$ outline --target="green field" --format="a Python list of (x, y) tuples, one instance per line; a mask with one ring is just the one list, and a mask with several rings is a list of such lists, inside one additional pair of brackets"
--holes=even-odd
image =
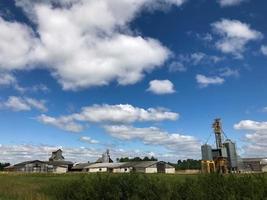
[(202, 200), (220, 200), (224, 199), (229, 200), (233, 200), (237, 199), (244, 200), (254, 199), (256, 200), (267, 199), (267, 175), (262, 174), (252, 175), (229, 175), (225, 176), (217, 175), (175, 175), (153, 174), (149, 175), (145, 174), (66, 174), (62, 175), (46, 174), (0, 174), (0, 200), (51, 200), (55, 199), (62, 200), (91, 200), (101, 199), (105, 200), (114, 199), (122, 200), (127, 199), (135, 200), (139, 199), (156, 200), (181, 199)]

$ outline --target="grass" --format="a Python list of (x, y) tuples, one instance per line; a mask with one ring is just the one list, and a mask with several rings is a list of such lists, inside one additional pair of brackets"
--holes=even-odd
[(267, 175), (262, 174), (254, 175), (231, 175), (223, 176), (215, 174), (213, 175), (183, 175), (145, 174), (64, 174), (60, 175), (52, 174), (21, 174), (12, 173), (8, 174), (0, 174), (0, 200), (90, 200), (105, 199), (109, 200), (116, 199), (120, 200), (129, 199), (133, 200), (144, 199), (150, 200), (159, 199), (165, 200), (172, 199), (198, 200), (206, 199), (211, 200), (216, 199), (239, 200), (267, 200)]

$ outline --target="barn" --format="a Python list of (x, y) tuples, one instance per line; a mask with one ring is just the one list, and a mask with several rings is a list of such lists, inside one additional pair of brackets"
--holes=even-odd
[(123, 173), (135, 172), (144, 173), (166, 173), (170, 174), (171, 173), (175, 173), (175, 168), (172, 166), (162, 161), (138, 161), (136, 162), (129, 162), (109, 163), (95, 163), (88, 166), (86, 166), (84, 171), (91, 172), (104, 172)]

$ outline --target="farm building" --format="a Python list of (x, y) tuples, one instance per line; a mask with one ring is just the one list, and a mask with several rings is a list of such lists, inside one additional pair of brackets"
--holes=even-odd
[(267, 172), (267, 159), (265, 158), (242, 158), (239, 163), (239, 167), (240, 171), (245, 172)]
[(65, 159), (62, 154), (63, 153), (61, 149), (59, 149), (53, 152), (52, 153), (51, 158), (50, 156), (49, 161), (60, 161), (65, 160)]
[(59, 173), (65, 173), (71, 170), (71, 169), (73, 165), (74, 164), (70, 161), (66, 161), (62, 160), (63, 161), (51, 161), (45, 162), (48, 164), (48, 168), (49, 168), (48, 172)]
[(5, 171), (24, 172), (29, 173), (40, 173), (44, 172), (61, 173), (65, 173), (71, 169), (73, 165), (74, 164), (70, 161), (65, 161), (63, 156), (62, 155), (62, 150), (59, 149), (58, 151), (52, 152), (52, 156), (49, 159), (49, 161), (45, 161), (35, 160), (22, 162), (5, 168)]
[(97, 159), (96, 163), (113, 163), (113, 161), (110, 157), (109, 151), (107, 148), (106, 153), (105, 151), (99, 159)]
[(9, 166), (5, 168), (5, 171), (24, 172), (37, 172), (35, 173), (47, 172), (48, 168), (47, 162), (46, 164), (45, 162), (38, 160), (34, 160), (32, 161), (28, 161), (19, 163), (12, 166)]
[(89, 163), (75, 163), (71, 169), (71, 171), (76, 172), (84, 172), (85, 171), (85, 167), (87, 167), (93, 163), (91, 163), (87, 162)]
[(123, 173), (135, 172), (148, 173), (175, 173), (175, 168), (172, 166), (162, 161), (139, 161), (135, 162), (129, 162), (109, 163), (95, 163), (88, 166), (84, 168), (84, 171), (91, 172), (104, 172)]

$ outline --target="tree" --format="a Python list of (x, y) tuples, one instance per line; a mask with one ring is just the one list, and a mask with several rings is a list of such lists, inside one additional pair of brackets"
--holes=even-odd
[(178, 160), (176, 165), (176, 169), (180, 170), (191, 169), (201, 169), (201, 160), (188, 159), (186, 160)]
[(147, 157), (144, 157), (143, 159), (139, 157), (130, 158), (128, 157), (123, 157), (115, 159), (118, 161), (116, 162), (123, 162), (138, 161), (157, 161), (158, 159), (154, 157), (153, 156), (149, 158), (150, 157), (145, 156)]
[(5, 167), (10, 166), (10, 163), (0, 163), (0, 171), (3, 171)]

